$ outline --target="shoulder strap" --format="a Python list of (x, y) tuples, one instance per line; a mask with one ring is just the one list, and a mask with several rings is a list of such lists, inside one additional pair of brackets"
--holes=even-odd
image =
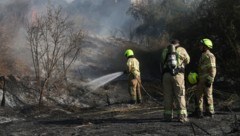
[(164, 66), (166, 62), (169, 54), (169, 49), (168, 48), (170, 45), (167, 46), (167, 52), (165, 58), (163, 62), (163, 64)]

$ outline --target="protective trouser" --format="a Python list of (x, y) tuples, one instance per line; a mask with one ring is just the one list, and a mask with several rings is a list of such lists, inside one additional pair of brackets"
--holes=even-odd
[(141, 87), (141, 80), (140, 76), (135, 76), (132, 74), (130, 74), (129, 77), (129, 85), (128, 89), (129, 87), (129, 91), (131, 98), (131, 100), (136, 103), (137, 102), (142, 102)]
[(173, 103), (175, 98), (176, 106), (176, 107), (178, 111), (178, 115), (181, 116), (187, 117), (187, 113), (185, 95), (185, 88), (184, 75), (183, 73), (179, 73), (175, 76), (173, 76), (169, 73), (164, 73), (163, 78), (164, 99), (164, 117), (165, 119), (172, 118), (173, 114)]
[[(213, 97), (212, 93), (213, 93), (212, 87), (212, 83), (210, 87), (206, 87), (205, 82), (207, 82), (203, 79), (200, 79), (198, 84), (197, 86), (197, 90), (195, 91), (196, 97), (196, 110), (202, 112), (203, 112), (203, 104), (204, 100), (205, 100), (206, 112), (208, 112), (214, 114), (214, 108)], [(205, 96), (205, 99), (204, 98)]]

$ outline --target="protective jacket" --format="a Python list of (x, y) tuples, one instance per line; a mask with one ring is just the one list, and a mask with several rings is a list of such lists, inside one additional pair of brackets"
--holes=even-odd
[(213, 97), (212, 92), (213, 94), (213, 88), (212, 84), (213, 84), (216, 73), (216, 60), (214, 55), (208, 50), (204, 52), (203, 52), (201, 57), (199, 61), (198, 71), (199, 73), (199, 81), (197, 85), (197, 89), (195, 92), (197, 100), (196, 107), (196, 111), (203, 112), (204, 97), (207, 99), (205, 99), (206, 101), (206, 112), (209, 113), (214, 114), (214, 106)]
[(216, 73), (216, 60), (214, 55), (208, 50), (205, 52), (203, 52), (201, 57), (199, 61), (198, 72), (199, 72), (199, 76), (200, 80), (210, 81), (208, 82), (213, 83)]
[(128, 58), (127, 62), (128, 72), (132, 74), (136, 77), (136, 76), (140, 76), (139, 63), (139, 62), (136, 58), (132, 57)]
[(139, 66), (139, 61), (134, 57), (129, 57), (127, 63), (127, 64), (129, 75), (128, 79), (129, 78), (128, 82), (129, 86), (128, 88), (131, 98), (132, 103), (138, 103), (136, 102), (140, 103), (142, 102), (142, 98), (140, 86), (141, 82)]

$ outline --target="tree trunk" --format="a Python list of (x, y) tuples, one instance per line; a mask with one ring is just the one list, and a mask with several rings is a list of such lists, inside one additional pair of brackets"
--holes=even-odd
[(42, 88), (40, 77), (37, 77), (37, 86), (40, 93), (39, 98), (39, 105), (40, 107), (43, 103), (42, 104), (43, 90), (43, 86)]
[(43, 89), (40, 89), (40, 93), (39, 102), (39, 106), (43, 105), (42, 99), (43, 95)]
[[(40, 83), (40, 95), (39, 102), (39, 106), (42, 106), (43, 104), (43, 99), (42, 101), (44, 94), (44, 92), (47, 90), (49, 82), (48, 83), (49, 80), (49, 76), (47, 79), (46, 78), (42, 86)], [(41, 81), (40, 82), (41, 84)]]
[(2, 107), (6, 106), (5, 105), (5, 92), (3, 88), (3, 94), (1, 104)]
[(1, 82), (0, 80), (1, 84), (1, 88), (3, 92), (1, 104), (2, 107), (5, 106), (5, 92), (6, 94), (5, 85), (5, 79), (3, 75), (2, 77), (0, 77)]

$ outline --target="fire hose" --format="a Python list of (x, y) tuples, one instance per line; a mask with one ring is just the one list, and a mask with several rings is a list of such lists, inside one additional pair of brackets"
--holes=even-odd
[(148, 91), (147, 91), (139, 80), (138, 78), (137, 80), (141, 87), (144, 91), (150, 98), (151, 99), (158, 104), (162, 105), (161, 104), (157, 99), (156, 99), (149, 94)]

